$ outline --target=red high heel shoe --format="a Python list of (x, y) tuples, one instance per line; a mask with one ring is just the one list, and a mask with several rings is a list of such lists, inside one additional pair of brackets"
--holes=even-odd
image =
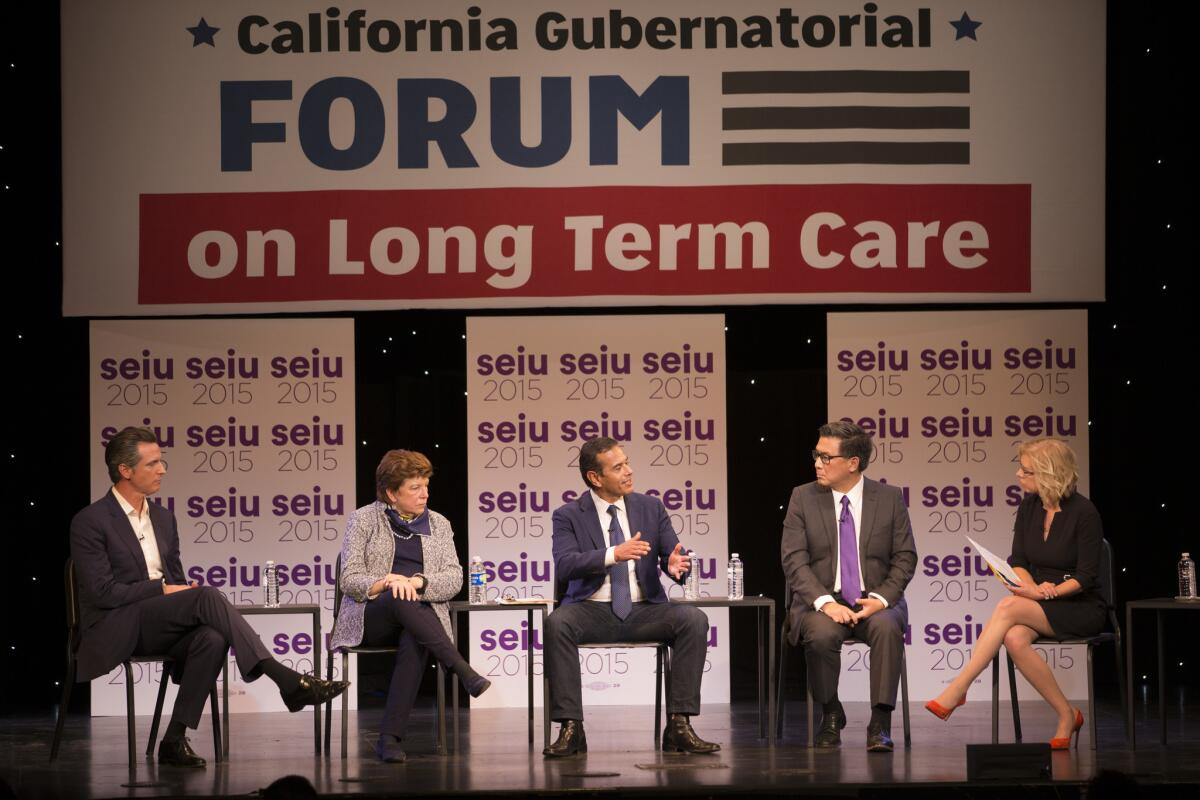
[(1072, 735), (1075, 737), (1076, 745), (1078, 748), (1078, 739), (1079, 733), (1084, 723), (1084, 719), (1081, 711), (1076, 709), (1075, 723), (1072, 733), (1066, 737), (1060, 738), (1052, 738), (1049, 742), (1051, 750), (1069, 750)]
[(940, 719), (944, 721), (947, 721), (956, 708), (963, 706), (967, 700), (965, 694), (956, 705), (948, 709), (944, 707), (935, 700), (926, 701), (925, 708)]

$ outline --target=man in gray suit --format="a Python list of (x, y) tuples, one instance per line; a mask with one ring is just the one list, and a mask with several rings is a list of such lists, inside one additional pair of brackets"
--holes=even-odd
[(839, 747), (841, 731), (847, 720), (837, 694), (842, 643), (851, 636), (869, 644), (871, 657), (870, 690), (872, 709), (866, 744), (871, 752), (891, 752), (890, 715), (895, 706), (908, 609), (902, 593), (914, 574), (917, 555), (907, 508), (900, 490), (863, 477), (872, 452), (871, 436), (856, 424), (840, 420), (821, 426), (813, 456), (817, 481), (794, 488), (783, 525), (781, 555), (789, 593), (790, 645), (803, 641), (812, 694), (823, 707), (822, 723), (814, 742), (817, 747)]

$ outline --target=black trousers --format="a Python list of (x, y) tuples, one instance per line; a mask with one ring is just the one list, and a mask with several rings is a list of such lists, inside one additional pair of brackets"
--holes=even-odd
[(133, 655), (166, 656), (173, 662), (172, 675), (180, 687), (171, 718), (189, 728), (197, 728), (214, 682), (222, 671), (229, 648), (234, 648), (238, 669), (246, 681), (254, 681), (261, 673), (261, 663), (272, 657), (258, 635), (219, 591), (212, 587), (200, 587), (144, 600), (139, 605), (139, 639)]
[(799, 620), (800, 635), (803, 643), (811, 690), (815, 701), (824, 704), (832, 701), (837, 695), (841, 666), (841, 650), (844, 641), (852, 636), (866, 643), (870, 650), (870, 697), (872, 705), (883, 705), (894, 708), (896, 704), (901, 658), (904, 646), (904, 633), (907, 622), (907, 607), (903, 600), (899, 604), (881, 610), (853, 626), (836, 623), (823, 612), (811, 609), (803, 613)]
[(667, 712), (694, 715), (700, 713), (700, 687), (706, 657), (709, 623), (705, 614), (698, 608), (667, 603), (636, 602), (629, 616), (623, 621), (613, 613), (610, 602), (584, 601), (558, 607), (546, 620), (544, 652), (551, 693), (551, 717), (556, 721), (583, 719), (581, 678), (578, 644), (626, 641), (667, 641), (671, 647), (671, 689), (667, 702)]
[(365, 610), (363, 644), (367, 646), (397, 646), (396, 657), (379, 732), (401, 738), (405, 736), (409, 716), (413, 707), (428, 653), (432, 653), (441, 664), (461, 677), (469, 667), (447, 634), (436, 614), (428, 604), (394, 598), (388, 590), (368, 602)]

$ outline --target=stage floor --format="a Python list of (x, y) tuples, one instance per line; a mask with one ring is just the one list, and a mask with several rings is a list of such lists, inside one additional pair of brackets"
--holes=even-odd
[[(231, 718), (232, 755), (228, 762), (213, 763), (211, 727), (191, 735), (193, 747), (210, 762), (205, 770), (158, 769), (152, 757), (140, 756), (132, 781), (159, 785), (129, 788), (124, 718), (70, 718), (58, 763), (48, 764), (51, 719), (0, 718), (0, 774), (20, 797), (244, 797), (288, 773), (309, 777), (321, 795), (420, 795), (605, 793), (678, 796), (724, 794), (874, 796), (885, 790), (926, 797), (967, 781), (965, 743), (990, 743), (990, 703), (972, 701), (944, 724), (913, 704), (912, 749), (903, 749), (899, 712), (892, 722), (898, 750), (891, 754), (867, 754), (864, 745), (868, 710), (865, 703), (846, 703), (849, 720), (840, 751), (816, 751), (804, 747), (802, 704), (790, 704), (784, 742), (773, 747), (758, 738), (754, 704), (711, 707), (693, 721), (700, 736), (723, 744), (717, 756), (666, 755), (653, 750), (653, 707), (600, 707), (587, 710), (588, 755), (569, 759), (544, 760), (539, 715), (534, 750), (527, 745), (525, 709), (479, 710), (462, 716), (462, 751), (436, 756), (433, 711), (424, 700), (412, 727), (417, 733), (405, 745), (410, 761), (401, 765), (381, 765), (371, 751), (379, 711), (350, 712), (349, 758), (341, 760), (336, 711), (331, 756), (313, 756), (311, 713), (237, 714)], [(1091, 751), (1085, 726), (1079, 749), (1053, 754), (1053, 793), (1078, 797), (1078, 787), (1106, 768), (1131, 774), (1142, 786), (1157, 786), (1154, 796), (1196, 795), (1200, 780), (1200, 721), (1194, 713), (1170, 719), (1168, 747), (1158, 745), (1158, 726), (1139, 715), (1138, 750), (1127, 747), (1120, 711), (1115, 705), (1100, 707), (1100, 749)], [(1027, 742), (1047, 739), (1053, 728), (1048, 709), (1041, 703), (1022, 704), (1022, 722)], [(1007, 704), (1002, 705), (1001, 742), (1013, 741)], [(144, 747), (151, 719), (138, 717), (139, 753)]]

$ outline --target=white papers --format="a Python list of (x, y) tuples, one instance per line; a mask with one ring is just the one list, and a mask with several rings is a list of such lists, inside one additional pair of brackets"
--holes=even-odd
[(1022, 585), (1022, 581), (1012, 568), (1007, 561), (986, 548), (970, 537), (965, 537), (985, 560), (996, 575), (1003, 583), (1015, 587)]

